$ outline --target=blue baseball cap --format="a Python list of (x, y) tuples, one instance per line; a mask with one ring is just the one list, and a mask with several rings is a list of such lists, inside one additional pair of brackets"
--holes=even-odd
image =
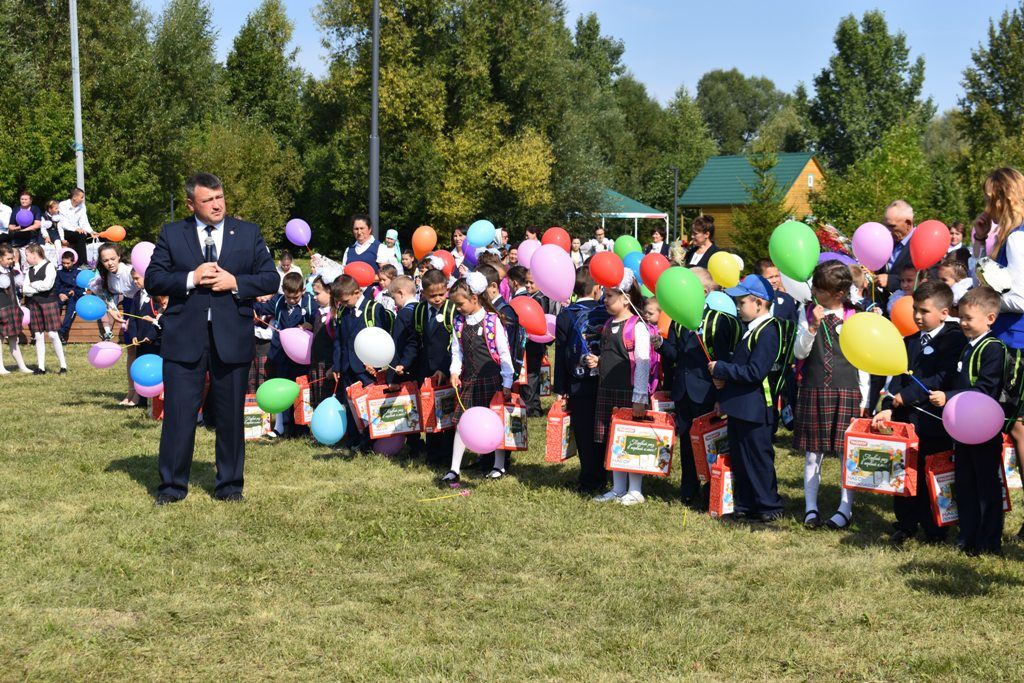
[(752, 295), (758, 298), (771, 302), (774, 298), (773, 289), (767, 279), (759, 275), (752, 274), (743, 278), (737, 286), (725, 290), (726, 294), (733, 297), (740, 297), (748, 295)]

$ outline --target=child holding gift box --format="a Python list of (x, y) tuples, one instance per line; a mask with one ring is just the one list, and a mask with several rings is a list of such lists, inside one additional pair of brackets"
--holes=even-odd
[[(600, 455), (606, 452), (612, 413), (615, 408), (632, 408), (633, 417), (637, 419), (645, 416), (650, 403), (649, 379), (651, 350), (650, 333), (647, 326), (636, 314), (643, 306), (643, 299), (632, 271), (626, 269), (618, 287), (605, 289), (604, 303), (610, 318), (602, 330), (599, 356), (592, 353), (585, 357), (585, 367), (598, 369), (598, 389), (596, 399), (594, 441), (598, 444)], [(592, 500), (598, 502), (614, 501), (627, 506), (643, 503), (642, 486), (642, 474), (612, 471), (613, 488)], [(632, 329), (632, 350), (628, 349), (627, 327)]]
[[(970, 556), (985, 553), (1000, 554), (1004, 514), (1002, 498), (1003, 491), (1000, 473), (1002, 466), (1002, 431), (986, 442), (974, 445), (955, 442), (955, 497), (959, 514), (959, 547)], [(967, 292), (959, 301), (960, 326), (968, 342), (959, 358), (951, 389), (947, 391), (933, 391), (930, 395), (931, 404), (942, 408), (954, 394), (971, 390), (983, 392), (998, 401), (1002, 393), (1006, 349), (1002, 342), (990, 334), (990, 329), (999, 314), (1001, 297), (994, 289), (984, 286)]]
[[(304, 291), (304, 280), (299, 272), (289, 272), (284, 275), (281, 286), (283, 293), (275, 295), (267, 302), (257, 302), (253, 307), (257, 315), (271, 315), (273, 327), (278, 334), (273, 334), (267, 361), (268, 376), (272, 378), (285, 378), (293, 380), (302, 375), (308, 375), (309, 367), (297, 364), (288, 357), (281, 343), (279, 334), (282, 330), (294, 328), (312, 329), (315, 313), (316, 304), (312, 295)], [(274, 429), (279, 437), (286, 434), (288, 424), (293, 424), (291, 410), (276, 415)]]
[[(464, 409), (480, 406), (489, 407), (494, 394), (502, 390), (506, 403), (510, 398), (513, 375), (512, 361), (502, 318), (494, 309), (486, 295), (487, 281), (483, 274), (472, 272), (453, 286), (449, 295), (458, 312), (452, 337), (452, 358), (450, 372), (452, 386), (459, 392), (460, 403), (456, 410), (459, 416)], [(465, 445), (456, 431), (453, 446), (451, 468), (441, 479), (441, 484), (453, 484), (459, 482), (462, 458), (465, 452)], [(498, 479), (504, 476), (506, 451), (498, 449), (494, 454), (494, 465), (485, 478)]]
[(748, 275), (735, 287), (725, 291), (736, 299), (740, 318), (747, 328), (730, 361), (714, 360), (708, 363), (708, 369), (719, 392), (720, 413), (728, 416), (728, 434), (735, 500), (734, 513), (756, 522), (771, 523), (782, 517), (783, 504), (777, 489), (777, 479), (774, 464), (773, 432), (776, 419), (776, 392), (782, 372), (780, 325), (770, 313), (774, 294), (770, 283), (762, 276)]
[(346, 434), (342, 442), (344, 446), (364, 451), (370, 450), (370, 441), (368, 429), (360, 434), (356, 422), (357, 418), (347, 400), (345, 392), (348, 386), (360, 381), (364, 386), (373, 383), (374, 377), (368, 372), (364, 363), (360, 361), (355, 351), (355, 336), (368, 326), (367, 322), (370, 317), (365, 309), (371, 305), (376, 306), (375, 302), (367, 300), (362, 289), (353, 277), (347, 275), (340, 275), (331, 283), (331, 304), (336, 314), (334, 319), (333, 370), (335, 378), (339, 380), (337, 394), (340, 400), (344, 401), (348, 415)]
[[(873, 419), (873, 426), (891, 420), (913, 424), (919, 439), (917, 471), (923, 473), (926, 456), (953, 449), (953, 443), (943, 425), (939, 411), (930, 408), (929, 391), (944, 391), (952, 388), (957, 361), (966, 344), (966, 339), (958, 325), (947, 320), (953, 299), (952, 288), (938, 280), (922, 283), (913, 293), (914, 321), (920, 331), (905, 338), (909, 369), (914, 376), (902, 375), (891, 378), (882, 402), (882, 409)], [(930, 501), (926, 486), (918, 486), (914, 497), (897, 496), (893, 498), (895, 530), (889, 540), (898, 547), (915, 535), (920, 527), (928, 543), (940, 543), (946, 538), (946, 529), (936, 525), (931, 512)]]
[(826, 527), (835, 530), (848, 527), (852, 514), (853, 491), (841, 487), (839, 508), (827, 521), (823, 521), (817, 509), (817, 496), (820, 483), (822, 461), (826, 455), (838, 455), (843, 452), (845, 431), (853, 418), (863, 415), (869, 402), (870, 378), (868, 374), (853, 367), (845, 357), (839, 344), (840, 329), (846, 319), (856, 312), (848, 300), (853, 279), (848, 266), (838, 261), (826, 261), (815, 268), (812, 278), (813, 306), (809, 303), (799, 319), (795, 350), (796, 359), (802, 360), (802, 381), (797, 398), (795, 416), (794, 449), (805, 451), (805, 508), (804, 525), (810, 528)]
[[(416, 285), (410, 275), (401, 275), (394, 278), (389, 282), (388, 289), (389, 297), (394, 303), (397, 309), (395, 321), (392, 330), (392, 337), (395, 343), (397, 364), (395, 369), (388, 369), (387, 379), (389, 384), (394, 384), (408, 378), (403, 378), (405, 367), (400, 365), (400, 360), (405, 350), (412, 344), (415, 333)], [(421, 454), (423, 450), (423, 443), (418, 434), (409, 434), (407, 438), (407, 443), (410, 449), (410, 453), (415, 456)], [(402, 372), (396, 372), (397, 368), (401, 368)]]
[(317, 309), (314, 313), (312, 326), (313, 338), (308, 376), (310, 383), (310, 402), (313, 409), (334, 392), (333, 380), (329, 379), (332, 370), (334, 335), (330, 288), (321, 275), (316, 275), (312, 283), (312, 289)]

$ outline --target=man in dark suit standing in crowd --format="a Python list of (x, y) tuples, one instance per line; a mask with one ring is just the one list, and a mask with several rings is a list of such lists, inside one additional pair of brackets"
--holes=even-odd
[(914, 213), (910, 204), (903, 200), (896, 200), (887, 207), (884, 216), (884, 224), (891, 234), (894, 242), (894, 248), (884, 273), (878, 276), (880, 285), (891, 295), (900, 289), (900, 274), (903, 268), (913, 265), (909, 247), (909, 243), (914, 231)]
[(187, 204), (194, 216), (163, 226), (144, 278), (149, 295), (170, 297), (163, 317), (163, 375), (166, 400), (159, 455), (160, 484), (155, 504), (163, 505), (180, 501), (187, 495), (198, 411), (201, 404), (205, 376), (209, 371), (210, 389), (217, 416), (215, 455), (216, 463), (215, 498), (225, 501), (242, 501), (244, 459), (243, 412), (249, 366), (254, 357), (253, 304), (255, 297), (275, 293), (281, 282), (258, 226), (226, 216), (223, 187), (218, 177), (204, 172), (190, 176), (185, 185)]

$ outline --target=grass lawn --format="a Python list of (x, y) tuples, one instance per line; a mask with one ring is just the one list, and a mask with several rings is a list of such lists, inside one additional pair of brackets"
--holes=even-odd
[[(211, 499), (213, 434), (200, 430), (191, 494), (183, 504), (153, 507), (159, 426), (141, 411), (116, 407), (126, 388), (123, 366), (100, 372), (87, 366), (84, 345), (70, 351), (70, 375), (10, 376), (0, 382), (0, 679), (426, 679), (585, 680), (907, 678), (1015, 680), (1024, 677), (1021, 641), (1024, 559), (1020, 545), (1007, 543), (1007, 558), (966, 559), (950, 548), (911, 543), (901, 552), (884, 545), (892, 515), (888, 497), (860, 495), (851, 532), (806, 531), (802, 527), (802, 458), (779, 448), (779, 473), (790, 518), (772, 530), (756, 531), (687, 511), (675, 500), (678, 480), (644, 482), (648, 503), (633, 508), (594, 505), (567, 490), (577, 466), (543, 464), (541, 419), (530, 425), (534, 450), (517, 458), (513, 476), (490, 484), (468, 475), (471, 496), (433, 502), (437, 473), (418, 463), (381, 457), (344, 458), (304, 440), (248, 445), (246, 503), (220, 504)], [(838, 462), (828, 460), (821, 509), (830, 513), (837, 499)], [(1014, 511), (1006, 522), (1007, 535), (1017, 532), (1022, 516)]]

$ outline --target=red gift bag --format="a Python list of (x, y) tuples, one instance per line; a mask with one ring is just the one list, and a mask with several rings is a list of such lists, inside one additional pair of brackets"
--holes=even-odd
[(728, 454), (720, 454), (710, 469), (710, 475), (711, 487), (709, 501), (709, 515), (715, 519), (734, 512), (733, 479), (730, 464), (730, 460)]
[(1024, 488), (1018, 464), (1018, 460), (1014, 440), (1008, 435), (1004, 433), (1003, 438), (1002, 458), (1004, 473), (1004, 478), (1009, 489), (1019, 489)]
[(524, 451), (528, 449), (527, 413), (526, 404), (518, 393), (511, 392), (509, 403), (505, 403), (502, 391), (497, 391), (492, 399), (489, 408), (501, 416), (504, 424), (504, 444), (498, 448), (508, 451)]
[(644, 418), (636, 421), (632, 416), (632, 408), (615, 408), (612, 413), (605, 464), (606, 469), (613, 471), (621, 471), (666, 477), (670, 474), (675, 435), (674, 423), (670, 415), (647, 411)]
[(545, 447), (545, 462), (559, 463), (577, 454), (577, 450), (574, 435), (571, 429), (571, 415), (566, 411), (565, 399), (559, 399), (552, 404), (547, 416), (547, 421)]
[(420, 406), (422, 421), (422, 428), (425, 433), (437, 433), (454, 428), (456, 424), (455, 417), (455, 411), (457, 400), (455, 389), (449, 384), (445, 383), (435, 386), (431, 378), (426, 378), (419, 391)]
[(298, 425), (309, 425), (312, 418), (313, 408), (311, 404), (311, 390), (308, 376), (304, 375), (299, 377), (295, 380), (299, 387), (299, 393), (293, 405), (293, 411), (294, 423)]
[(690, 438), (697, 475), (701, 483), (707, 483), (710, 479), (710, 467), (720, 455), (727, 455), (729, 451), (729, 444), (727, 432), (727, 418), (712, 412), (698, 417), (693, 420), (690, 431)]
[(892, 422), (883, 423), (879, 430), (873, 429), (870, 418), (854, 418), (845, 435), (842, 484), (844, 488), (896, 496), (910, 497), (916, 494), (918, 480), (917, 463), (918, 441), (913, 425), (904, 423)]
[(406, 382), (396, 386), (396, 390), (389, 390), (390, 387), (378, 384), (370, 385), (365, 396), (367, 408), (370, 439), (379, 439), (404, 434), (418, 433), (421, 429), (419, 398), (419, 391), (415, 382)]
[[(958, 522), (959, 516), (955, 496), (955, 474), (954, 455), (952, 451), (941, 452), (926, 457), (925, 474), (934, 522), (940, 527), (953, 525)], [(1009, 491), (1004, 469), (1000, 469), (1000, 476), (1002, 491), (1003, 510), (1008, 513), (1012, 508)]]

